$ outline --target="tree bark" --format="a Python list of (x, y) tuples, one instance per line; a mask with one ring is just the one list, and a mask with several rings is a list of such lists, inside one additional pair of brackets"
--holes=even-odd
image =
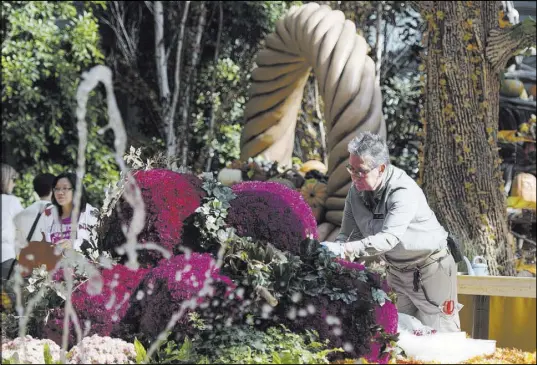
[[(505, 65), (507, 58), (491, 54), (491, 48), (486, 45), (498, 36), (498, 17), (501, 1), (485, 2), (470, 1), (458, 2), (436, 1), (416, 4), (428, 26), (428, 43), (425, 69), (427, 74), (424, 92), (425, 106), (422, 117), (424, 138), (424, 145), (422, 167), (423, 187), (431, 206), (446, 229), (460, 238), (465, 243), (467, 254), (482, 254), (487, 261), (491, 275), (515, 275), (512, 243), (509, 238), (505, 197), (503, 193), (503, 182), (497, 145), (499, 114), (500, 71)], [(505, 40), (503, 46), (512, 52), (513, 46)]]
[(167, 103), (170, 93), (167, 69), (166, 64), (166, 54), (164, 40), (164, 15), (163, 6), (161, 1), (155, 1), (153, 5), (154, 13), (155, 48), (155, 53), (157, 73), (159, 93), (160, 95), (161, 103)]
[[(211, 88), (211, 95), (214, 95), (215, 89), (217, 70), (221, 37), (222, 33), (223, 21), (223, 6), (221, 1), (218, 2), (219, 14), (219, 22), (214, 58), (214, 68), (212, 77)], [(212, 102), (209, 114), (209, 123), (207, 135), (208, 135), (207, 142), (208, 150), (207, 157), (207, 161), (205, 169), (206, 172), (209, 172), (211, 168), (214, 150), (212, 146), (212, 140), (214, 136), (215, 123), (214, 102)]]
[(172, 97), (171, 104), (167, 110), (165, 124), (169, 126), (167, 137), (167, 159), (168, 167), (177, 168), (176, 164), (173, 160), (177, 150), (177, 140), (175, 132), (175, 118), (177, 106), (181, 89), (181, 70), (184, 36), (185, 28), (189, 10), (190, 1), (186, 1), (185, 4), (182, 17), (180, 24), (179, 29), (175, 62), (174, 81), (174, 91)]
[(382, 31), (382, 20), (384, 1), (378, 1), (376, 15), (376, 43), (375, 48), (376, 52), (375, 69), (375, 79), (379, 86), (380, 84), (380, 80), (382, 60), (382, 54), (384, 46), (384, 34)]
[(318, 124), (320, 134), (321, 154), (321, 158), (323, 163), (328, 167), (328, 157), (326, 141), (326, 132), (324, 122), (324, 120), (319, 103), (319, 97), (318, 82), (316, 78), (314, 80), (314, 88), (315, 108), (316, 116), (319, 120), (319, 126)]
[(192, 89), (192, 84), (196, 81), (197, 68), (199, 61), (199, 57), (201, 53), (201, 43), (202, 37), (205, 27), (207, 11), (205, 1), (200, 2), (200, 12), (197, 29), (196, 29), (194, 45), (192, 52), (190, 71), (188, 74), (184, 92), (184, 97), (183, 101), (181, 122), (179, 130), (180, 142), (180, 160), (183, 166), (187, 166), (188, 160), (188, 148), (189, 140), (188, 133), (190, 104), (191, 100), (190, 95)]

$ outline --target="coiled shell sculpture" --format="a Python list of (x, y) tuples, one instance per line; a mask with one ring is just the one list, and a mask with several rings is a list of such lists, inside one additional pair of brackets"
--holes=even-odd
[(300, 108), (305, 85), (312, 69), (319, 84), (319, 89), (324, 101), (325, 108), (324, 113), (327, 128), (328, 168), (328, 197), (325, 203), (326, 211), (325, 220), (337, 226), (341, 224), (345, 198), (351, 183), (350, 177), (345, 166), (348, 161), (347, 143), (361, 131), (369, 131), (386, 136), (386, 129), (382, 112), (382, 99), (380, 87), (375, 81), (375, 64), (367, 54), (368, 46), (364, 38), (357, 33), (354, 23), (345, 19), (343, 12), (311, 2), (303, 6), (291, 9), (288, 14), (277, 22), (276, 31), (267, 37), (264, 49), (258, 52), (256, 61), (257, 67), (252, 71), (249, 98), (245, 108), (245, 123), (241, 137), (241, 161), (260, 155), (267, 159), (286, 165), (291, 165), (297, 115)]

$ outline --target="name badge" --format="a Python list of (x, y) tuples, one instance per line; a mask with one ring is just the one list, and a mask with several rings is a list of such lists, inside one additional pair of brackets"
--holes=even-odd
[(384, 219), (385, 217), (385, 215), (383, 214), (373, 214), (373, 219)]

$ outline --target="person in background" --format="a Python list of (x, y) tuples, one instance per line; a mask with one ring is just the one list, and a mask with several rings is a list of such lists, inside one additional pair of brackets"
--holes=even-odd
[(33, 186), (34, 190), (39, 197), (39, 200), (35, 202), (15, 216), (14, 221), (17, 231), (17, 240), (20, 248), (30, 241), (42, 241), (42, 234), (36, 228), (38, 223), (45, 208), (51, 205), (52, 191), (55, 176), (49, 173), (44, 173), (36, 176), (33, 181)]
[(438, 221), (434, 213), (429, 206), (422, 190), (404, 171), (390, 164), (388, 148), (382, 137), (369, 132), (361, 133), (349, 142), (348, 149), (350, 156), (347, 168), (352, 180), (352, 185), (346, 197), (343, 218), (340, 232), (335, 241), (320, 243), (337, 255), (352, 260), (356, 257), (370, 256), (380, 256), (387, 264), (387, 282), (397, 294), (397, 307), (399, 312), (416, 317), (424, 324), (433, 328), (440, 332), (455, 332), (460, 331), (459, 311), (462, 306), (457, 302), (457, 266), (448, 245), (448, 234)]
[(1, 168), (2, 207), (2, 279), (6, 281), (9, 277), (16, 261), (16, 240), (17, 234), (14, 222), (14, 217), (23, 210), (20, 200), (12, 194), (18, 174), (12, 166), (2, 163)]
[(44, 233), (46, 241), (60, 246), (63, 249), (71, 249), (80, 250), (84, 241), (90, 241), (90, 236), (92, 228), (97, 224), (99, 214), (98, 210), (87, 203), (87, 195), (83, 184), (80, 205), (80, 210), (78, 219), (76, 237), (71, 232), (74, 204), (74, 198), (77, 178), (74, 173), (67, 172), (59, 175), (53, 180), (53, 186), (52, 205), (45, 209), (43, 216), (39, 224), (39, 231)]

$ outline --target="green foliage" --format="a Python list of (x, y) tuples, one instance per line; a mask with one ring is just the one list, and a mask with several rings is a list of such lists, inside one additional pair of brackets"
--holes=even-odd
[(48, 343), (47, 342), (44, 346), (43, 350), (44, 352), (44, 360), (45, 364), (53, 364), (54, 362), (51, 355), (50, 348)]
[(410, 72), (398, 76), (394, 76), (385, 82), (382, 88), (383, 96), (383, 111), (388, 129), (388, 142), (392, 163), (406, 171), (412, 178), (416, 179), (418, 174), (419, 165), (418, 158), (418, 145), (419, 139), (418, 134), (421, 128), (419, 110), (421, 103), (421, 81), (417, 72)]
[[(87, 2), (86, 9), (77, 8), (73, 1), (57, 2), (15, 2), (2, 2), (2, 80), (3, 127), (2, 142), (6, 161), (26, 173), (16, 193), (20, 193), (24, 202), (32, 202), (32, 188), (28, 184), (31, 175), (48, 171), (55, 173), (76, 168), (76, 151), (78, 143), (75, 112), (76, 106), (75, 96), (81, 72), (102, 61), (104, 57), (100, 50), (97, 19), (93, 16), (92, 5), (103, 6), (103, 2)], [(91, 203), (97, 205), (102, 198), (104, 187), (117, 176), (117, 169), (111, 154), (111, 135), (99, 136), (96, 131), (104, 125), (104, 101), (99, 91), (93, 93), (88, 106), (89, 141), (87, 149), (88, 176), (85, 181)]]
[(227, 216), (227, 212), (230, 207), (230, 201), (236, 197), (231, 188), (223, 185), (215, 179), (212, 173), (203, 173), (203, 188), (207, 193), (202, 205), (196, 209), (196, 214), (193, 225), (199, 229), (203, 239), (200, 243), (201, 247), (210, 250), (216, 246), (218, 247), (226, 242), (229, 236), (233, 234), (232, 229), (226, 226), (225, 220)]
[(180, 348), (174, 341), (165, 341), (165, 348), (163, 343), (157, 351), (154, 357), (155, 362), (159, 364), (172, 364), (170, 363), (181, 364), (183, 363), (188, 364), (195, 363), (197, 355), (194, 350), (192, 342), (188, 336), (186, 336)]
[[(209, 143), (214, 147), (215, 165), (222, 168), (227, 161), (238, 159), (240, 155), (240, 123), (243, 117), (244, 109), (247, 99), (251, 71), (253, 67), (255, 54), (260, 48), (265, 37), (275, 30), (275, 22), (285, 14), (292, 5), (301, 5), (301, 2), (271, 1), (245, 1), (235, 2), (227, 1), (223, 3), (224, 15), (224, 21), (218, 61), (215, 67), (212, 57), (203, 60), (196, 85), (195, 95), (197, 95), (194, 114), (195, 118), (193, 124), (191, 149), (196, 150)], [(212, 141), (208, 141), (207, 131), (211, 106), (216, 127)], [(214, 18), (209, 30), (211, 46), (215, 46), (218, 17)], [(216, 67), (216, 74), (214, 85), (212, 79)], [(210, 90), (214, 90), (212, 96)]]
[[(349, 304), (359, 299), (356, 288), (339, 288), (335, 284), (343, 273), (364, 282), (369, 282), (369, 277), (362, 271), (344, 269), (339, 263), (334, 260), (335, 255), (323, 247), (316, 240), (306, 240), (302, 242), (301, 256), (295, 256), (289, 253), (280, 251), (267, 242), (254, 242), (250, 239), (233, 236), (229, 240), (224, 257), (223, 272), (237, 282), (249, 287), (255, 288), (261, 286), (267, 289), (274, 298), (278, 299), (291, 297), (295, 294), (304, 294), (314, 297), (321, 295), (326, 295), (332, 300), (340, 300)], [(371, 288), (376, 290), (376, 298), (379, 302), (387, 298), (385, 293), (379, 288)]]
[(215, 363), (234, 364), (238, 363), (249, 364), (324, 364), (328, 363), (327, 355), (334, 352), (340, 352), (344, 350), (328, 348), (328, 341), (321, 342), (316, 331), (307, 331), (303, 334), (293, 333), (283, 326), (269, 328), (265, 331), (260, 331), (249, 325), (245, 325), (238, 327), (226, 327), (222, 329), (202, 331), (191, 340), (187, 337), (180, 348), (173, 340), (167, 342), (160, 347), (154, 360), (158, 363), (189, 363), (208, 364)]
[(147, 354), (145, 349), (144, 347), (136, 337), (134, 341), (134, 345), (136, 356), (136, 363), (139, 364), (145, 363), (147, 358)]
[(320, 342), (317, 333), (313, 331), (307, 331), (304, 335), (293, 333), (283, 326), (270, 328), (265, 331), (260, 331), (251, 326), (244, 326), (240, 328), (227, 328), (221, 331), (209, 341), (205, 341), (196, 348), (200, 353), (206, 353), (205, 358), (210, 363), (235, 363), (258, 364), (268, 363), (279, 364), (317, 364), (328, 363), (327, 354), (334, 352), (342, 352), (342, 349), (328, 349), (328, 341)]

